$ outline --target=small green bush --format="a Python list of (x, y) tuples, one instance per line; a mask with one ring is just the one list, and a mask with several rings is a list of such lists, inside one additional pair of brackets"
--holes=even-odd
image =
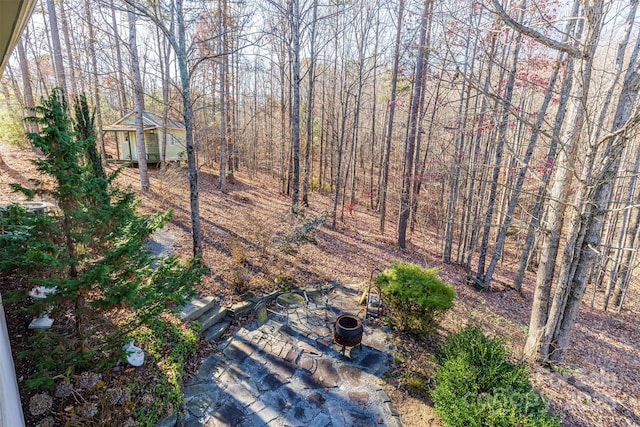
[(452, 307), (455, 294), (453, 288), (440, 280), (437, 276), (438, 268), (424, 269), (416, 264), (400, 262), (395, 262), (391, 268), (384, 271), (375, 278), (376, 284), (380, 286), (384, 297), (390, 303), (402, 329), (420, 332), (430, 332), (435, 329), (442, 314)]
[(550, 427), (560, 426), (559, 419), (548, 414), (548, 409), (544, 398), (530, 385), (525, 364), (511, 364), (503, 341), (497, 338), (488, 338), (479, 328), (470, 326), (454, 334), (449, 335), (436, 356), (439, 367), (435, 375), (436, 385), (431, 393), (435, 410), (447, 426), (455, 427), (464, 426), (484, 426), (499, 427), (503, 426)]

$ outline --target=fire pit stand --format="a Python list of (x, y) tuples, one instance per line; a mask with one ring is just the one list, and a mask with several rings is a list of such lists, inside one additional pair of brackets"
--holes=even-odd
[(343, 346), (343, 352), (346, 347), (353, 347), (361, 344), (363, 335), (363, 326), (361, 320), (356, 316), (346, 314), (338, 317), (335, 322), (333, 336), (336, 343)]

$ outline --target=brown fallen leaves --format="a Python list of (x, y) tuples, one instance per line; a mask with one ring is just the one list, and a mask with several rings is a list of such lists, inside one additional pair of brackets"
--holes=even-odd
[[(454, 265), (443, 265), (440, 261), (441, 246), (434, 229), (423, 226), (419, 219), (406, 251), (399, 251), (395, 246), (393, 226), (397, 213), (390, 200), (388, 232), (383, 236), (378, 233), (379, 217), (360, 204), (341, 218), (339, 207), (337, 230), (325, 226), (317, 231), (315, 244), (305, 244), (286, 254), (271, 245), (271, 238), (291, 225), (289, 197), (278, 193), (278, 182), (263, 174), (253, 182), (241, 171), (235, 173), (236, 180), (224, 194), (217, 190), (217, 178), (212, 170), (202, 166), (200, 177), (200, 210), (204, 242), (204, 261), (211, 269), (199, 289), (199, 293), (219, 295), (226, 303), (243, 298), (230, 291), (229, 280), (232, 261), (230, 242), (236, 245), (235, 255), (250, 274), (249, 290), (256, 294), (272, 291), (278, 286), (274, 278), (279, 277), (294, 281), (295, 286), (315, 286), (336, 280), (355, 289), (366, 287), (375, 268), (387, 268), (394, 260), (405, 260), (428, 266), (442, 266), (441, 278), (455, 287), (457, 295), (455, 307), (446, 316), (438, 333), (440, 337), (469, 323), (480, 324), (488, 333), (505, 338), (515, 360), (520, 359), (527, 329), (535, 277), (531, 272), (526, 276), (522, 296), (509, 288), (517, 262), (507, 248), (504, 261), (494, 276), (498, 291), (478, 292), (465, 284), (466, 271)], [(561, 416), (566, 425), (585, 426), (607, 425), (624, 426), (640, 425), (640, 359), (637, 348), (640, 337), (635, 289), (630, 292), (627, 308), (620, 313), (606, 313), (585, 303), (580, 314), (565, 365), (553, 371), (537, 366), (531, 366), (531, 378), (536, 388), (549, 398), (552, 409)], [(151, 191), (140, 195), (142, 209), (150, 212), (170, 208), (174, 209), (174, 215), (169, 225), (178, 237), (174, 245), (178, 255), (187, 256), (191, 253), (189, 194), (185, 170), (179, 169), (167, 174), (151, 169)], [(0, 169), (0, 194), (7, 195), (9, 182), (27, 182), (32, 169), (24, 152), (0, 143), (3, 158), (11, 169)], [(425, 401), (389, 392), (406, 426), (438, 424), (432, 415), (418, 420), (420, 412), (433, 414)], [(438, 338), (427, 344), (407, 342), (402, 350), (429, 359)], [(312, 193), (308, 213), (331, 212), (332, 202), (328, 197)], [(126, 167), (120, 178), (121, 185), (139, 188), (137, 169)], [(187, 372), (191, 371), (212, 347), (202, 344), (193, 359), (187, 362)], [(415, 358), (415, 370), (426, 364)], [(238, 247), (244, 251), (241, 258), (237, 253)], [(422, 368), (427, 376), (429, 369)]]

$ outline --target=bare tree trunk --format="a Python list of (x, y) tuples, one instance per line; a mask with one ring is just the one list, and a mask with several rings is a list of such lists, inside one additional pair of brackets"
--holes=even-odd
[(313, 142), (313, 102), (315, 79), (314, 70), (315, 72), (315, 54), (316, 32), (318, 1), (313, 0), (313, 7), (310, 40), (310, 51), (308, 75), (307, 100), (306, 127), (306, 140), (302, 187), (302, 202), (304, 206), (308, 206), (308, 192), (310, 165), (310, 153)]
[[(637, 198), (634, 199), (640, 167), (640, 150), (635, 149), (636, 155), (630, 180), (628, 185), (627, 194), (623, 211), (623, 217), (618, 236), (616, 256), (609, 275), (609, 279), (604, 297), (603, 307), (604, 311), (608, 310), (611, 295), (613, 290), (618, 284), (624, 282), (623, 278), (630, 276), (629, 271), (632, 255), (635, 249), (635, 242), (636, 236), (640, 222), (640, 217), (635, 206), (638, 202)], [(631, 226), (628, 225), (632, 220), (635, 211), (635, 218)], [(594, 299), (595, 297), (595, 286), (594, 288)]]
[[(463, 194), (463, 203), (461, 217), (461, 237), (459, 244), (463, 247), (458, 252), (458, 258), (465, 269), (470, 269), (478, 233), (476, 226), (481, 200), (485, 200), (479, 194), (484, 186), (478, 178), (479, 171), (484, 168), (481, 154), (489, 150), (483, 150), (482, 143), (490, 136), (491, 132), (485, 129), (486, 124), (491, 119), (486, 116), (489, 108), (489, 97), (485, 95), (481, 98), (479, 112), (475, 121), (476, 128), (470, 145), (471, 149), (468, 158), (468, 168), (466, 182), (466, 187)], [(481, 62), (477, 77), (478, 81), (483, 80), (482, 89), (483, 94), (488, 94), (491, 86), (495, 61), (491, 59), (485, 68)], [(489, 37), (489, 58), (493, 58), (496, 54), (497, 36), (493, 30)], [(474, 42), (470, 57), (467, 61), (471, 61), (469, 68), (473, 70), (477, 57), (478, 42)], [(471, 86), (468, 85), (465, 101), (464, 113), (465, 121), (468, 116)], [(474, 97), (473, 112), (478, 108), (478, 97)], [(472, 12), (468, 21), (472, 23), (476, 13)], [(478, 13), (478, 21), (482, 20), (484, 14)], [(475, 36), (476, 41), (480, 36)]]
[(412, 183), (414, 175), (414, 155), (417, 135), (418, 123), (418, 119), (420, 115), (420, 101), (423, 91), (423, 70), (426, 60), (426, 39), (427, 27), (430, 5), (430, 0), (425, 0), (421, 21), (416, 70), (415, 77), (414, 93), (411, 105), (409, 130), (406, 141), (406, 147), (404, 159), (404, 173), (400, 205), (400, 212), (398, 226), (398, 247), (401, 249), (406, 249), (406, 235), (410, 209), (410, 195), (412, 191)]
[[(520, 292), (525, 272), (529, 263), (537, 229), (540, 223), (540, 217), (545, 202), (544, 198), (553, 169), (555, 164), (560, 133), (572, 88), (572, 78), (565, 78), (563, 82), (562, 88), (557, 110), (551, 143), (543, 166), (542, 179), (536, 197), (536, 202), (532, 211), (518, 271), (514, 283), (514, 287)], [(567, 76), (572, 76), (574, 71), (574, 60), (569, 57), (566, 69)], [(559, 52), (555, 67), (559, 69), (566, 55), (564, 52)], [(569, 35), (572, 27), (568, 26), (565, 32)], [(548, 86), (547, 93), (551, 92), (551, 86)]]
[(144, 95), (141, 78), (140, 70), (137, 47), (136, 20), (134, 12), (130, 10), (128, 14), (129, 24), (129, 42), (131, 53), (132, 75), (134, 90), (134, 103), (136, 130), (136, 142), (137, 158), (140, 180), (141, 189), (148, 192), (150, 185), (148, 175), (144, 128)]
[(160, 156), (161, 168), (166, 167), (166, 151), (168, 139), (168, 134), (167, 130), (169, 109), (170, 108), (169, 101), (170, 81), (169, 72), (170, 62), (169, 47), (161, 37), (160, 30), (157, 28), (157, 39), (159, 50), (159, 59), (160, 73), (162, 88), (162, 137), (160, 141)]
[(221, 34), (219, 42), (220, 46), (220, 53), (223, 55), (220, 61), (220, 122), (220, 141), (219, 164), (219, 188), (221, 192), (225, 192), (226, 169), (227, 143), (227, 114), (228, 116), (226, 96), (227, 86), (226, 82), (227, 78), (227, 57), (223, 54), (226, 50), (225, 38), (224, 34), (225, 30), (225, 8), (222, 0), (219, 0), (218, 5), (219, 5), (220, 27)]
[[(76, 81), (74, 58), (73, 49), (71, 45), (71, 40), (69, 34), (68, 22), (67, 15), (65, 8), (65, 1), (63, 0), (59, 2), (60, 6), (60, 23), (62, 27), (63, 35), (65, 42), (69, 64), (71, 91), (72, 91), (71, 96), (74, 97), (78, 95), (79, 93), (77, 86)], [(90, 31), (93, 31), (92, 27)]]
[[(507, 231), (511, 224), (514, 212), (519, 199), (527, 170), (542, 126), (544, 122), (548, 107), (551, 101), (555, 85), (559, 74), (560, 60), (557, 61), (549, 81), (543, 102), (538, 113), (524, 157), (522, 161), (513, 193), (508, 203), (504, 221), (501, 226), (492, 258), (485, 277), (485, 283), (489, 284), (491, 280), (495, 267), (499, 259), (506, 237)], [(533, 243), (534, 229), (538, 223), (537, 218), (539, 214), (541, 202), (536, 203), (530, 224), (533, 226), (527, 238), (531, 237), (528, 247)], [(528, 255), (528, 251), (521, 257), (525, 265), (521, 265), (522, 276), (518, 276), (514, 283), (516, 290), (520, 293), (523, 274), (526, 267), (526, 262)], [(543, 183), (546, 183), (551, 172), (546, 170), (543, 173)], [(553, 159), (556, 153), (547, 155), (547, 159)], [(543, 184), (541, 186), (542, 192), (547, 186)]]
[(292, 170), (292, 210), (296, 212), (299, 202), (300, 159), (300, 59), (300, 19), (299, 0), (291, 0), (291, 7), (292, 55), (292, 88), (293, 92), (292, 105), (292, 161), (293, 165)]
[[(622, 69), (624, 65), (624, 58), (627, 47), (634, 24), (638, 4), (638, 0), (631, 0), (628, 14), (626, 20), (626, 26), (625, 35), (618, 45), (615, 64), (615, 72), (608, 86), (605, 90), (605, 99), (600, 109), (600, 114), (595, 125), (593, 140), (597, 141), (604, 127), (605, 120), (608, 113), (610, 103), (613, 98), (614, 90), (622, 74)], [(611, 285), (615, 279), (617, 269), (623, 249), (619, 249), (615, 251), (615, 257), (611, 257), (611, 243), (613, 240), (618, 221), (618, 215), (616, 215), (607, 222), (609, 230), (606, 234), (606, 241), (602, 250), (598, 255), (597, 265), (595, 276), (591, 305), (593, 308), (595, 301), (596, 291), (601, 285), (609, 261), (614, 258), (614, 265), (611, 271), (611, 280), (605, 294), (604, 308), (606, 312), (611, 289)], [(625, 209), (622, 213), (622, 222), (619, 229), (618, 246), (622, 244), (625, 235), (627, 231), (629, 210)], [(632, 197), (632, 187), (630, 186), (627, 198), (627, 208)], [(636, 49), (640, 41), (640, 37), (636, 42)], [(630, 180), (635, 181), (635, 174)], [(623, 190), (617, 189), (618, 193)], [(611, 212), (606, 215), (612, 216)]]
[[(584, 49), (580, 62), (581, 66), (573, 77), (574, 81), (565, 130), (561, 139), (563, 146), (557, 157), (557, 167), (552, 186), (544, 223), (545, 229), (541, 251), (541, 261), (538, 271), (528, 337), (524, 350), (525, 357), (529, 360), (547, 362), (554, 350), (550, 345), (556, 325), (551, 323), (566, 310), (565, 304), (554, 303), (549, 312), (551, 286), (560, 240), (566, 199), (571, 180), (574, 173), (573, 166), (578, 145), (585, 120), (585, 102), (591, 79), (593, 54), (598, 42), (601, 25), (603, 1), (597, 0), (589, 9), (584, 11), (585, 21), (580, 21), (578, 35), (582, 34), (582, 27), (585, 22), (587, 27), (582, 38)], [(572, 288), (572, 282), (560, 281), (555, 295), (564, 294)], [(568, 243), (565, 248), (565, 253), (572, 252), (574, 248)], [(567, 313), (567, 320), (572, 324), (571, 314)], [(572, 239), (579, 239), (584, 234), (580, 233)], [(583, 295), (573, 294), (577, 297)]]
[(380, 27), (379, 8), (376, 8), (376, 22), (375, 37), (373, 61), (372, 94), (371, 133), (370, 167), (369, 188), (369, 207), (372, 211), (375, 208), (374, 203), (374, 172), (376, 152), (376, 148), (378, 144), (377, 137), (377, 79), (378, 57), (378, 50), (380, 34), (379, 25)]
[[(498, 145), (496, 149), (496, 157), (492, 180), (491, 189), (489, 197), (489, 204), (486, 216), (483, 237), (480, 249), (477, 277), (487, 285), (489, 285), (498, 260), (499, 260), (506, 235), (517, 200), (517, 195), (513, 199), (510, 208), (507, 208), (507, 215), (506, 224), (500, 224), (501, 228), (486, 275), (484, 269), (488, 247), (489, 235), (493, 213), (495, 196), (499, 177), (503, 148), (506, 142), (509, 117), (511, 113), (513, 93), (522, 36), (522, 33), (517, 33), (515, 40), (515, 49), (513, 55), (513, 63), (509, 74), (503, 106), (502, 115), (499, 131), (499, 136)], [(533, 144), (531, 143), (528, 151), (529, 155), (525, 161), (518, 179), (520, 189), (524, 180), (524, 175), (528, 161), (533, 151)], [(524, 12), (526, 8), (526, 0), (522, 0), (520, 4), (520, 14), (519, 21), (523, 20)], [(544, 114), (541, 119), (544, 120)]]
[[(513, 90), (517, 68), (521, 36), (519, 32), (516, 37), (512, 68), (509, 73), (508, 80), (505, 89), (505, 97), (502, 104), (502, 115), (498, 132), (498, 139), (496, 147), (490, 190), (487, 202), (488, 205), (484, 221), (482, 239), (479, 251), (479, 256), (477, 274), (477, 278), (486, 284), (490, 281), (485, 278), (485, 271), (484, 271), (495, 204), (498, 182), (502, 165), (502, 156), (506, 139), (510, 112), (512, 104)], [(524, 4), (521, 4), (521, 12), (520, 21), (524, 12)]]
[(325, 130), (326, 107), (325, 103), (326, 97), (326, 91), (325, 78), (322, 81), (322, 95), (321, 100), (322, 104), (320, 121), (321, 125), (320, 144), (319, 174), (318, 183), (318, 190), (322, 193), (325, 180), (326, 168), (327, 163), (326, 158), (327, 157), (326, 152)]
[(639, 1), (637, 0), (629, 0), (629, 11), (626, 20), (624, 38), (619, 42), (616, 55), (615, 66), (615, 71), (612, 78), (609, 83), (608, 87), (604, 89), (605, 98), (601, 105), (599, 117), (594, 127), (594, 134), (593, 139), (598, 140), (604, 125), (606, 117), (609, 111), (609, 107), (616, 87), (622, 74), (624, 63), (624, 57), (634, 24)]
[[(416, 149), (414, 157), (415, 159), (413, 168), (414, 172), (412, 189), (410, 197), (409, 229), (412, 234), (415, 228), (418, 206), (418, 199), (425, 170), (425, 164), (430, 148), (430, 140), (428, 137), (425, 149), (424, 161), (421, 161), (421, 153), (422, 135), (425, 133), (423, 129), (423, 121), (426, 114), (425, 102), (426, 96), (426, 80), (428, 73), (423, 71), (422, 76), (422, 89), (418, 104), (418, 110), (419, 112), (416, 136)], [(426, 31), (425, 46), (429, 46), (431, 41), (431, 33), (433, 13), (433, 1), (429, 1), (427, 13), (427, 24)], [(433, 99), (438, 99), (441, 86), (439, 80), (438, 82), (435, 95)], [(428, 63), (429, 57), (429, 52), (425, 47), (424, 67)], [(430, 136), (433, 128), (433, 121), (429, 126), (429, 134)]]
[(394, 61), (391, 84), (391, 92), (388, 107), (389, 113), (387, 130), (385, 138), (385, 147), (380, 191), (379, 195), (380, 225), (379, 229), (381, 234), (384, 234), (386, 215), (387, 192), (389, 175), (389, 168), (393, 127), (393, 123), (395, 111), (397, 83), (401, 41), (401, 35), (404, 7), (404, 0), (399, 0), (398, 9), (398, 14), (396, 38), (394, 56)]
[(225, 86), (224, 91), (226, 104), (225, 109), (226, 128), (225, 132), (226, 136), (226, 142), (227, 162), (226, 173), (232, 177), (235, 170), (234, 157), (237, 156), (234, 137), (237, 133), (234, 127), (235, 117), (235, 113), (232, 90), (231, 87), (234, 76), (233, 68), (232, 45), (229, 34), (232, 30), (232, 24), (228, 18), (228, 11), (227, 0), (223, 0), (223, 8), (222, 15), (225, 19), (222, 29), (223, 49), (223, 60), (225, 67)]
[(283, 43), (280, 52), (279, 62), (280, 80), (280, 140), (280, 168), (281, 190), (281, 194), (287, 194), (287, 178), (288, 174), (286, 170), (286, 116), (285, 85), (286, 81), (285, 77), (286, 57)]
[(342, 112), (341, 117), (341, 123), (337, 154), (337, 166), (335, 174), (335, 186), (332, 217), (332, 228), (336, 230), (337, 224), (337, 207), (340, 197), (340, 193), (342, 190), (342, 165), (347, 119), (349, 108), (349, 99), (350, 95), (349, 90), (345, 88), (346, 84), (346, 76), (343, 76), (343, 80), (342, 87), (344, 96), (342, 96), (341, 108)]
[(119, 37), (115, 11), (114, 0), (110, 0), (110, 4), (113, 32), (115, 43), (114, 42), (116, 55), (118, 80), (119, 88), (120, 103), (121, 114), (125, 115), (128, 111), (127, 91), (125, 85), (124, 69), (120, 45), (120, 37)]
[[(89, 49), (89, 55), (91, 59), (92, 74), (93, 80), (92, 85), (96, 119), (98, 144), (101, 149), (101, 158), (104, 163), (106, 160), (106, 152), (103, 134), (103, 127), (100, 92), (99, 87), (99, 81), (97, 61), (97, 57), (95, 49), (95, 45), (96, 41), (95, 37), (95, 33), (89, 0), (85, 0), (84, 3), (85, 15), (87, 20), (89, 35), (89, 39), (88, 43)], [(74, 79), (73, 74), (72, 76), (72, 82)]]
[[(640, 78), (637, 53), (629, 65), (622, 87), (614, 119), (613, 132), (617, 135), (609, 137), (602, 156), (604, 160), (599, 167), (595, 179), (587, 181), (586, 184), (595, 183), (595, 190), (588, 189), (585, 197), (583, 213), (576, 213), (574, 223), (580, 231), (573, 235), (584, 236), (582, 241), (577, 241), (574, 253), (566, 255), (560, 275), (560, 282), (555, 294), (545, 335), (543, 346), (549, 345), (549, 358), (554, 361), (562, 361), (568, 348), (572, 330), (579, 311), (581, 301), (587, 285), (587, 281), (599, 248), (605, 223), (606, 213), (610, 200), (616, 175), (621, 161), (621, 157), (629, 138), (628, 132), (640, 123), (640, 116), (636, 103), (640, 89)], [(599, 141), (593, 141), (594, 148), (600, 147)]]
[[(607, 310), (609, 306), (611, 294), (613, 290), (613, 305), (620, 309), (622, 305), (623, 297), (627, 289), (633, 270), (633, 260), (638, 251), (637, 247), (638, 231), (640, 228), (640, 211), (636, 209), (635, 218), (630, 228), (626, 230), (626, 234), (622, 248), (623, 254), (620, 264), (616, 269), (617, 274), (614, 282), (612, 279), (606, 293), (604, 309)], [(638, 153), (640, 159), (640, 150)], [(638, 203), (637, 198), (635, 203)]]
[[(451, 263), (451, 256), (453, 245), (453, 237), (455, 225), (455, 219), (456, 207), (458, 202), (460, 171), (463, 119), (463, 111), (465, 103), (465, 99), (469, 99), (465, 95), (467, 88), (466, 80), (463, 80), (460, 90), (460, 100), (457, 115), (457, 120), (454, 138), (454, 149), (449, 172), (449, 191), (446, 208), (445, 219), (444, 244), (442, 255), (442, 261), (447, 264)], [(468, 63), (470, 44), (470, 37), (467, 35), (465, 51), (465, 60), (462, 72), (466, 77)]]
[[(602, 161), (595, 176), (591, 176), (598, 149), (603, 146), (599, 140), (592, 141), (591, 149), (585, 162), (583, 175), (584, 187), (579, 194), (577, 205), (583, 210), (575, 213), (572, 225), (575, 233), (581, 240), (574, 237), (568, 242), (566, 251), (562, 269), (559, 278), (560, 282), (556, 292), (550, 312), (550, 317), (544, 336), (543, 346), (549, 346), (549, 356), (551, 360), (561, 361), (568, 347), (572, 329), (579, 310), (580, 302), (586, 288), (589, 274), (593, 266), (602, 236), (607, 208), (610, 202), (613, 186), (618, 170), (624, 148), (628, 140), (628, 132), (640, 122), (636, 101), (640, 87), (638, 56), (638, 50), (635, 48), (624, 79), (614, 118), (612, 133), (606, 140), (601, 157)], [(590, 189), (590, 182), (595, 186)]]
[(186, 147), (189, 172), (190, 192), (190, 201), (192, 228), (193, 252), (195, 257), (201, 257), (203, 253), (199, 209), (198, 178), (198, 171), (193, 134), (193, 119), (191, 99), (190, 79), (187, 58), (186, 39), (186, 31), (183, 10), (183, 0), (176, 0), (177, 29), (178, 37), (176, 53), (181, 81), (181, 86), (183, 102), (183, 115), (185, 123), (186, 135)]
[(353, 116), (351, 128), (351, 147), (345, 180), (345, 190), (343, 194), (342, 213), (344, 212), (346, 197), (346, 184), (348, 180), (349, 173), (351, 173), (351, 183), (349, 203), (349, 209), (351, 215), (357, 203), (356, 192), (357, 178), (360, 131), (360, 120), (362, 107), (363, 91), (365, 83), (365, 71), (366, 57), (370, 27), (371, 8), (363, 5), (358, 11), (354, 19), (360, 21), (355, 27), (355, 44), (357, 48), (358, 55), (357, 60), (357, 86), (353, 111)]
[[(29, 114), (33, 114), (33, 112), (35, 105), (28, 62), (22, 38), (20, 39), (16, 46), (19, 60), (26, 106), (29, 111)], [(32, 120), (28, 121), (30, 133), (38, 133), (38, 126), (36, 122)], [(35, 150), (35, 147), (31, 147)]]
[[(418, 200), (427, 168), (427, 162), (430, 151), (431, 143), (434, 127), (436, 114), (437, 110), (436, 106), (440, 98), (441, 84), (441, 80), (438, 80), (435, 92), (433, 96), (433, 106), (429, 123), (428, 131), (426, 133), (427, 146), (425, 147), (423, 160), (419, 166), (419, 171), (417, 174), (419, 177), (414, 188), (412, 207), (412, 215), (411, 230), (412, 232), (417, 221), (418, 211)], [(421, 138), (421, 133), (420, 131), (417, 138)], [(417, 153), (415, 157), (419, 157)]]
[(58, 26), (58, 22), (56, 13), (54, 0), (46, 0), (47, 8), (49, 19), (49, 23), (51, 31), (51, 39), (53, 51), (57, 85), (62, 88), (67, 95), (67, 89), (61, 44)]

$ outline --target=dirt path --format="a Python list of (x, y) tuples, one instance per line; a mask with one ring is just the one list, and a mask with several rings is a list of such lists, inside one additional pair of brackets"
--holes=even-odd
[(25, 186), (29, 186), (29, 178), (34, 178), (34, 166), (27, 160), (34, 157), (30, 153), (25, 156), (16, 147), (12, 147), (4, 143), (0, 143), (0, 187), (3, 191), (0, 191), (0, 205), (6, 204), (18, 200), (24, 200), (24, 196), (14, 192), (10, 189), (9, 184), (16, 183)]

